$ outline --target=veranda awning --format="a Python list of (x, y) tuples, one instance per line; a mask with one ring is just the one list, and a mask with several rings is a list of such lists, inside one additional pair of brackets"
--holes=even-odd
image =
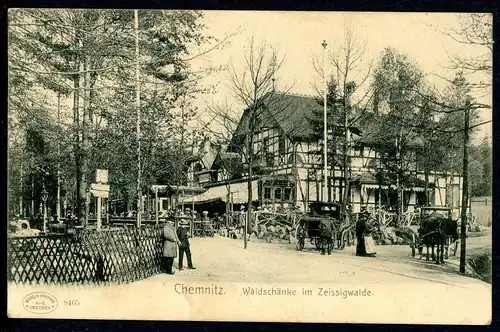
[[(213, 201), (220, 199), (225, 202), (227, 202), (228, 190), (228, 185), (222, 185), (220, 186), (214, 187), (207, 189), (204, 193), (188, 197), (185, 198), (183, 202), (186, 203), (203, 203)], [(233, 203), (240, 204), (247, 203), (248, 199), (248, 186), (247, 182), (243, 182), (239, 183), (234, 183), (230, 184), (230, 191), (232, 194), (232, 199)], [(252, 183), (252, 196), (253, 200), (258, 200), (258, 183), (255, 179)]]
[[(386, 185), (384, 185), (380, 186), (376, 184), (364, 184), (363, 183), (362, 188), (369, 189), (381, 189), (386, 190), (390, 187)], [(403, 188), (404, 191), (407, 191), (422, 192), (426, 190), (422, 187), (412, 187), (408, 188)], [(396, 186), (394, 185), (390, 185), (391, 189), (396, 189)]]
[(156, 191), (164, 193), (165, 192), (170, 191), (174, 192), (178, 190), (180, 194), (181, 193), (183, 192), (188, 193), (198, 193), (203, 192), (206, 190), (202, 187), (181, 186), (178, 187), (170, 185), (152, 185), (151, 188), (152, 191)]

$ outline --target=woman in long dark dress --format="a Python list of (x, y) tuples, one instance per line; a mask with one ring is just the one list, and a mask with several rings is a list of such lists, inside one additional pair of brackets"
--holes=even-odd
[[(357, 239), (356, 256), (363, 256), (375, 257), (376, 253), (374, 250), (374, 245), (373, 240), (371, 236), (371, 231), (373, 230), (373, 226), (369, 222), (370, 215), (368, 211), (364, 210), (359, 214), (358, 221), (356, 225), (356, 233)], [(368, 249), (367, 246), (367, 241), (368, 243)]]
[(364, 215), (360, 213), (358, 220), (356, 224), (356, 236), (357, 240), (356, 251), (356, 256), (366, 256), (366, 249), (364, 239), (364, 235), (366, 228), (366, 219)]

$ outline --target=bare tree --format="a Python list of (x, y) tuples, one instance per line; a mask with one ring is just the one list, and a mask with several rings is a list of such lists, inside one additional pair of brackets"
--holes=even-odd
[[(331, 117), (342, 124), (341, 126), (343, 135), (342, 143), (342, 161), (343, 179), (344, 187), (342, 191), (342, 213), (346, 218), (350, 218), (346, 213), (349, 202), (350, 160), (349, 153), (351, 145), (351, 128), (357, 124), (371, 103), (372, 95), (372, 87), (366, 84), (371, 75), (372, 67), (371, 62), (366, 63), (364, 57), (366, 53), (366, 42), (358, 40), (354, 29), (350, 24), (345, 28), (344, 39), (341, 44), (328, 53), (328, 64), (333, 67), (333, 74), (329, 75), (325, 70), (321, 64), (320, 59), (314, 58), (313, 65), (315, 70), (323, 80), (325, 75), (331, 78), (327, 88), (327, 92), (331, 101), (330, 107)], [(312, 84), (316, 91), (322, 96), (324, 87), (318, 88), (317, 84)]]
[(232, 213), (231, 204), (231, 183), (234, 178), (240, 176), (243, 170), (243, 166), (240, 154), (245, 151), (245, 145), (236, 146), (239, 142), (233, 141), (233, 150), (241, 153), (232, 152), (223, 152), (227, 146), (231, 144), (232, 139), (236, 132), (240, 118), (239, 113), (234, 111), (234, 105), (225, 101), (217, 104), (215, 103), (208, 105), (206, 110), (209, 115), (208, 119), (199, 118), (199, 122), (203, 131), (210, 133), (215, 140), (221, 145), (217, 162), (223, 171), (223, 177), (227, 179), (226, 184), (227, 195), (226, 200), (226, 226), (229, 222), (230, 211)]
[(252, 183), (254, 175), (253, 168), (255, 159), (254, 142), (254, 136), (265, 125), (269, 125), (268, 119), (275, 117), (289, 107), (286, 96), (292, 86), (290, 86), (278, 93), (275, 89), (278, 80), (277, 73), (285, 61), (285, 56), (278, 56), (276, 49), (264, 41), (257, 43), (252, 36), (246, 46), (242, 64), (243, 68), (239, 71), (231, 61), (228, 70), (228, 84), (235, 98), (244, 105), (244, 110), (241, 118), (227, 105), (208, 107), (212, 117), (209, 123), (216, 124), (223, 129), (224, 134), (219, 133), (214, 135), (228, 143), (228, 152), (237, 152), (241, 154), (245, 167), (245, 171), (248, 181), (247, 217), (244, 232), (244, 247), (247, 248), (247, 234), (252, 225), (252, 207), (253, 197)]
[(492, 15), (488, 13), (468, 13), (466, 14), (458, 14), (458, 25), (447, 29), (435, 29), (449, 37), (456, 42), (476, 50), (473, 55), (469, 55), (463, 56), (452, 53), (449, 57), (450, 64), (448, 67), (454, 70), (462, 71), (466, 74), (483, 75), (479, 81), (469, 83), (472, 88), (480, 91), (487, 90), (488, 94), (492, 84), (492, 71), (493, 63), (492, 59), (493, 45), (493, 36)]

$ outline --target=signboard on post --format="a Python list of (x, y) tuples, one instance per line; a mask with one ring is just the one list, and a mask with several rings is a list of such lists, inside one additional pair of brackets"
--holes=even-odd
[(102, 191), (109, 192), (110, 188), (111, 187), (107, 184), (94, 183), (92, 184), (91, 185), (91, 190), (96, 191)]
[(106, 184), (108, 183), (108, 170), (98, 169), (96, 171), (96, 181), (97, 183)]
[(101, 218), (101, 198), (109, 198), (109, 193), (110, 187), (108, 183), (108, 170), (96, 169), (96, 183), (91, 183), (91, 192), (97, 199), (97, 230), (100, 230), (102, 221)]
[(94, 197), (101, 198), (109, 198), (109, 191), (93, 190), (91, 190), (91, 192)]

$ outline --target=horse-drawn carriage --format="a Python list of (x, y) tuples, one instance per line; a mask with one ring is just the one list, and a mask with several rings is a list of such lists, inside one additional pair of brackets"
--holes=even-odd
[[(411, 246), (413, 258), (416, 254), (416, 250), (422, 255), (424, 245), (427, 250), (426, 260), (429, 260), (429, 246), (432, 250), (432, 259), (435, 259), (437, 264), (444, 263), (444, 258), (448, 258), (448, 252), (450, 244), (455, 244), (453, 250), (453, 255), (455, 255), (457, 250), (458, 230), (458, 221), (452, 219), (452, 209), (447, 207), (422, 207), (420, 210), (420, 221), (418, 231), (418, 237), (414, 237)], [(435, 256), (434, 249), (435, 245), (437, 249), (437, 252)]]
[(296, 225), (296, 237), (297, 241), (296, 245), (296, 249), (300, 251), (304, 248), (306, 239), (316, 246), (319, 250), (321, 247), (321, 232), (322, 224), (328, 221), (333, 223), (334, 228), (332, 237), (335, 241), (338, 248), (342, 250), (345, 246), (346, 242), (350, 244), (354, 237), (354, 228), (349, 225), (343, 225), (341, 221), (341, 205), (338, 203), (330, 203), (316, 202), (309, 205), (311, 212), (299, 219)]

